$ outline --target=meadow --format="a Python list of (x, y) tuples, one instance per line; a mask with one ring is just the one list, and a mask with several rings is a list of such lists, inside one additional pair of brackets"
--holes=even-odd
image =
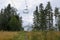
[(6, 31), (2, 32), (4, 31), (0, 31), (0, 40), (60, 40), (60, 32), (53, 31), (45, 32), (23, 32), (25, 31), (19, 32), (10, 32)]

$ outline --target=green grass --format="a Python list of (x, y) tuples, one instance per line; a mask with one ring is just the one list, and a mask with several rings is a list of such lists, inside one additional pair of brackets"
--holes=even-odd
[(17, 34), (13, 39), (14, 40), (25, 40), (26, 38), (25, 39), (26, 35), (25, 37), (26, 33), (27, 32), (18, 32), (18, 36)]

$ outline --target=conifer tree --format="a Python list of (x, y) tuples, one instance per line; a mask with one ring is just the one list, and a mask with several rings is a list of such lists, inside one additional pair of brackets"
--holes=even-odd
[(55, 12), (54, 10), (55, 16), (55, 23), (56, 21), (55, 26), (58, 30), (59, 29), (60, 32), (60, 19), (59, 10), (56, 6), (55, 8)]
[(40, 28), (43, 32), (44, 29), (45, 31), (47, 27), (46, 24), (46, 15), (44, 9), (42, 2), (39, 7), (39, 11), (40, 15), (39, 13), (40, 17), (39, 15), (40, 23)]
[[(3, 30), (11, 31), (15, 30), (19, 30), (22, 29), (22, 17), (19, 17), (18, 13), (17, 15), (17, 11), (16, 8), (12, 7), (11, 6), (9, 3), (8, 5), (5, 9), (1, 10), (0, 15), (0, 29)], [(13, 29), (14, 30), (12, 30), (12, 29)]]
[(47, 14), (47, 26), (49, 30), (53, 27), (53, 15), (51, 5), (49, 1), (45, 9)]
[(38, 6), (36, 6), (36, 10), (34, 12), (34, 20), (33, 18), (34, 22), (34, 29), (36, 30), (40, 30), (39, 23), (39, 15), (38, 10)]

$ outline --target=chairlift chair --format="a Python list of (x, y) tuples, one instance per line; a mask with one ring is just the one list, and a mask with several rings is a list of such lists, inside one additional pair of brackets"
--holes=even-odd
[(25, 1), (26, 8), (23, 10), (23, 13), (28, 14), (29, 13), (28, 6), (26, 0)]

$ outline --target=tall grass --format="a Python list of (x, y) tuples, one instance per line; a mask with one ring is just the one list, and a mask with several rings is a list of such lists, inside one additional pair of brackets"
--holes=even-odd
[(45, 32), (35, 32), (27, 33), (27, 36), (30, 37), (29, 40), (60, 40), (60, 32), (56, 32), (52, 31), (47, 32), (43, 31)]
[(22, 32), (24, 31), (20, 32), (8, 32), (4, 31), (6, 32), (0, 32), (0, 40), (60, 40), (60, 32), (50, 31), (46, 32), (46, 31), (41, 32), (43, 31), (39, 31), (35, 32), (37, 31), (33, 32)]
[(18, 32), (11, 32), (3, 31), (5, 32), (1, 31), (0, 32), (0, 40), (12, 40), (13, 38), (17, 33)]

